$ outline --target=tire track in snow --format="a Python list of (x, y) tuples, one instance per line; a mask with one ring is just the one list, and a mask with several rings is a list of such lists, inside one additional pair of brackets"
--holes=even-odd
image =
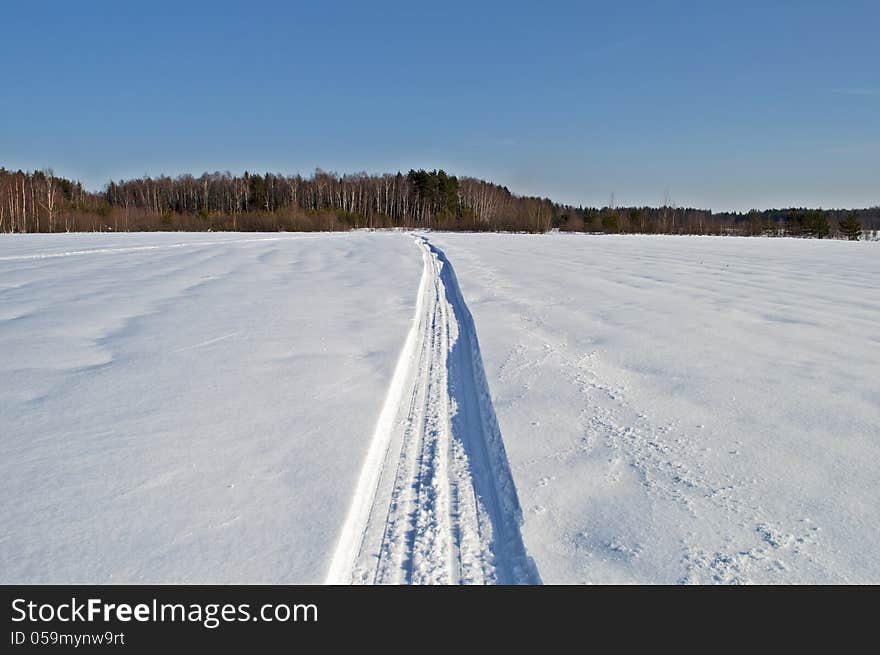
[(520, 531), (522, 515), (484, 373), (474, 322), (465, 304), (453, 269), (443, 253), (419, 236), (415, 240), (422, 251), (423, 267), (414, 322), (402, 350), (327, 578), (330, 584), (540, 584), (540, 579), (531, 558), (526, 554)]

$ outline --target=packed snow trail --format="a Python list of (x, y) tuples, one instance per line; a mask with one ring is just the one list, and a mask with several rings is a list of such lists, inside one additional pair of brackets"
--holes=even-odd
[(520, 531), (521, 511), (485, 378), (473, 319), (465, 304), (454, 271), (443, 253), (418, 236), (424, 265), (413, 327), (405, 342), (361, 475), (350, 511), (328, 573), (328, 584), (540, 584), (540, 579), (532, 559), (526, 554)]

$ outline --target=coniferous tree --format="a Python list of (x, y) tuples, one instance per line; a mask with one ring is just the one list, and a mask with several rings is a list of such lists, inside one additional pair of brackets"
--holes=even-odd
[(612, 211), (602, 217), (602, 228), (607, 233), (617, 233), (620, 231), (619, 224), (619, 217), (617, 213)]
[(786, 236), (794, 236), (798, 237), (804, 235), (804, 220), (802, 211), (792, 209), (788, 211), (785, 221), (785, 232)]
[(839, 223), (839, 227), (841, 234), (850, 240), (856, 241), (860, 239), (862, 234), (862, 227), (860, 222), (852, 213), (848, 213)]
[(810, 220), (812, 237), (821, 238), (826, 238), (830, 233), (830, 227), (825, 213), (822, 209), (811, 212)]

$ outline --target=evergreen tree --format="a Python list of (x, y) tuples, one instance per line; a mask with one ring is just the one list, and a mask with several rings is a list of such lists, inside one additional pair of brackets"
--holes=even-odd
[(849, 213), (839, 222), (839, 227), (840, 233), (848, 239), (854, 241), (860, 240), (862, 233), (862, 228), (861, 224), (854, 214)]
[(812, 212), (811, 221), (811, 231), (813, 235), (818, 238), (826, 238), (830, 233), (830, 227), (825, 213), (822, 209)]
[(615, 233), (619, 232), (619, 215), (615, 212), (611, 212), (602, 217), (602, 228), (607, 233)]
[(802, 211), (791, 209), (787, 214), (785, 220), (785, 232), (786, 236), (794, 236), (796, 237), (803, 236), (804, 232), (804, 217)]

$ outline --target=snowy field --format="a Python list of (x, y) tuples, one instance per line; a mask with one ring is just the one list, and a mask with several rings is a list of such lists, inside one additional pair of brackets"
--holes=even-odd
[(0, 241), (0, 583), (18, 582), (671, 583), (880, 582), (880, 290), (879, 244), (777, 239), (602, 236), (349, 233), (345, 234), (172, 234), (4, 236)]
[(478, 329), (486, 371), (525, 518), (523, 537), (545, 583), (747, 583), (880, 582), (880, 248), (876, 243), (774, 239), (690, 237), (459, 235), (432, 235), (454, 265)]
[(292, 583), (322, 581), (372, 432), (372, 425), (413, 314), (422, 265), (411, 239), (395, 235), (346, 235), (134, 234), (18, 236), (0, 238), (0, 485), (0, 582)]

